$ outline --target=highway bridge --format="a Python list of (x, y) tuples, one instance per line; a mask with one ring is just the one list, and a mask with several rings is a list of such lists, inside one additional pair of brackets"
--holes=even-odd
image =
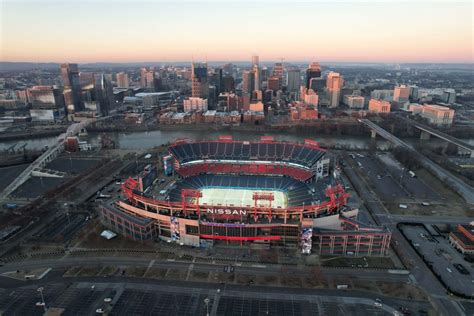
[(459, 153), (469, 155), (469, 157), (474, 158), (474, 146), (459, 139), (440, 131), (423, 124), (404, 117), (400, 117), (405, 121), (421, 131), (420, 139), (429, 139), (430, 135), (432, 135), (457, 146)]
[(376, 124), (367, 119), (358, 119), (359, 122), (371, 129), (372, 133), (372, 137), (377, 134), (394, 144), (395, 146), (407, 149), (414, 157), (418, 159), (423, 166), (437, 176), (442, 181), (448, 185), (462, 196), (468, 204), (474, 204), (474, 189), (459, 178), (442, 168), (440, 166), (421, 154), (412, 146), (404, 142)]
[(44, 153), (33, 162), (13, 181), (1, 192), (0, 196), (0, 200), (4, 200), (19, 187), (30, 178), (35, 170), (40, 170), (44, 168), (48, 163), (55, 159), (58, 155), (62, 153), (64, 149), (64, 142), (67, 137), (75, 136), (82, 130), (90, 124), (96, 121), (95, 119), (89, 119), (84, 121), (70, 125), (65, 133), (63, 133), (57, 137), (57, 142), (46, 150)]

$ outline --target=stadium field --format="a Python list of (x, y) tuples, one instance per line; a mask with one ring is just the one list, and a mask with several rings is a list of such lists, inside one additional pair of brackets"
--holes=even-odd
[[(253, 193), (256, 192), (272, 192), (274, 196), (274, 200), (271, 203), (272, 207), (279, 208), (287, 208), (287, 196), (285, 192), (273, 190), (238, 189), (222, 188), (202, 188), (201, 190), (202, 196), (199, 201), (199, 204), (204, 205), (240, 206), (254, 206)], [(270, 201), (260, 200), (258, 202), (259, 206), (269, 206)]]

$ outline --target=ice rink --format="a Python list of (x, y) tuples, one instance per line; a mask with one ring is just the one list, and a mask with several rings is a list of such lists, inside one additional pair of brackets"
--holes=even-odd
[[(287, 206), (287, 197), (285, 193), (280, 191), (266, 190), (242, 189), (233, 189), (211, 188), (206, 188), (202, 189), (201, 188), (202, 196), (199, 201), (199, 204), (230, 206), (254, 206), (253, 193), (256, 192), (272, 192), (274, 196), (274, 199), (271, 203), (272, 207), (279, 208), (277, 207), (286, 208)], [(260, 200), (258, 202), (259, 206), (269, 206), (270, 201)]]

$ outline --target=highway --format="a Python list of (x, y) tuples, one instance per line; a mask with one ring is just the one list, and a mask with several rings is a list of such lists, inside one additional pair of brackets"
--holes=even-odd
[(396, 116), (398, 117), (412, 125), (420, 130), (428, 133), (448, 142), (452, 143), (461, 148), (465, 150), (470, 152), (471, 157), (473, 157), (471, 152), (474, 152), (474, 146), (473, 146), (466, 142), (435, 129), (430, 127), (426, 125), (412, 120), (406, 117), (400, 116)]
[(450, 186), (461, 195), (462, 195), (466, 202), (470, 204), (474, 204), (474, 189), (459, 178), (442, 168), (438, 165), (423, 155), (419, 153), (410, 145), (404, 142), (376, 124), (367, 119), (359, 119), (359, 122), (365, 125), (382, 137), (387, 140), (391, 142), (395, 145), (406, 149), (410, 151), (420, 162), (425, 168), (432, 172), (436, 174), (439, 179), (443, 181)]

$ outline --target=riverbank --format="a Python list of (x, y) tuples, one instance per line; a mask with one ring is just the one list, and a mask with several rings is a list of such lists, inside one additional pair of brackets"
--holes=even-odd
[(9, 132), (0, 134), (0, 141), (22, 140), (25, 139), (25, 140), (41, 138), (52, 137), (57, 136), (63, 133), (68, 129), (66, 128), (59, 128), (57, 129), (39, 130), (24, 132)]

